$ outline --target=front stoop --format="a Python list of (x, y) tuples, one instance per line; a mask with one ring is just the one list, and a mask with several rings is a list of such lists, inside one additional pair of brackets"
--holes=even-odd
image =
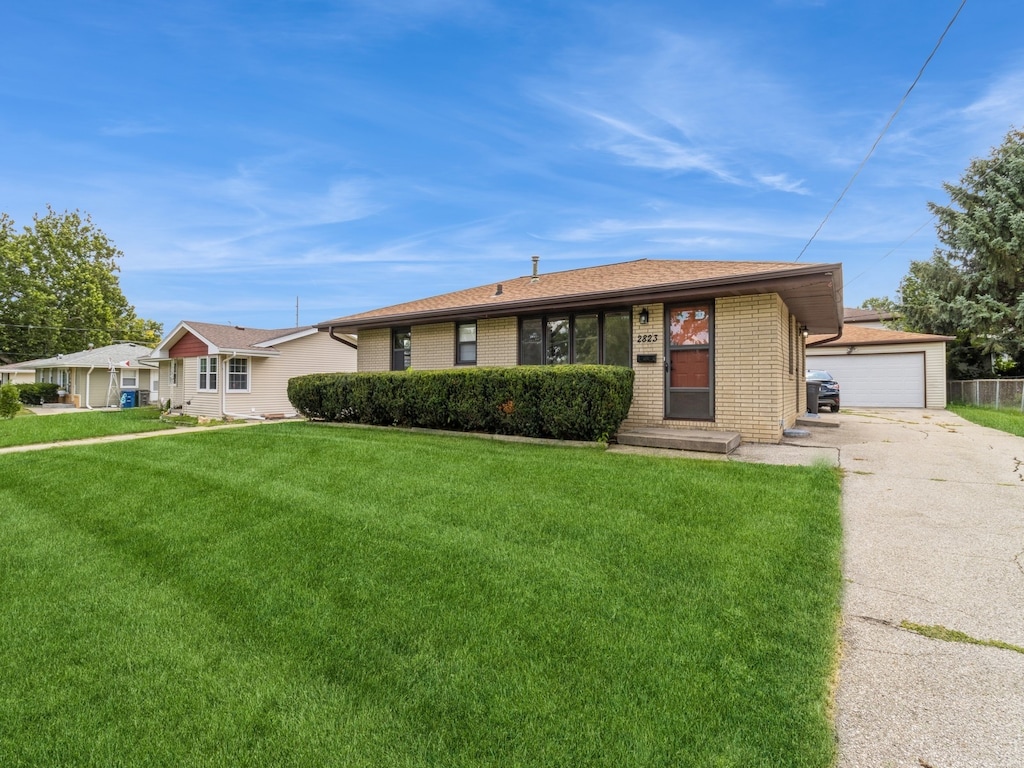
[(616, 434), (617, 444), (653, 448), (657, 448), (727, 454), (732, 453), (741, 443), (741, 434), (733, 432), (694, 430), (684, 430), (651, 427), (632, 429)]

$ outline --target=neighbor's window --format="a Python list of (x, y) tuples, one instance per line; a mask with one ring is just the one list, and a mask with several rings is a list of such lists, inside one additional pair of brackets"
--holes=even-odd
[(176, 360), (170, 360), (170, 383), (172, 386), (176, 386), (178, 382), (178, 368)]
[(201, 357), (197, 359), (198, 365), (198, 382), (197, 389), (200, 391), (217, 391), (217, 384), (218, 358), (214, 356), (209, 357)]
[(137, 388), (137, 371), (130, 368), (121, 368), (121, 388)]
[(230, 392), (249, 392), (249, 359), (242, 357), (240, 358), (231, 358), (228, 362), (228, 381), (227, 390)]
[(398, 371), (403, 371), (408, 369), (411, 365), (411, 327), (392, 328), (392, 347), (391, 370)]
[(457, 343), (456, 356), (456, 365), (475, 365), (477, 361), (477, 326), (475, 320), (474, 322), (460, 323), (456, 324), (456, 339)]
[(552, 365), (572, 363), (587, 364), (630, 365), (631, 318), (628, 309), (606, 312), (584, 312), (573, 314), (522, 318), (520, 322), (519, 343), (519, 365)]

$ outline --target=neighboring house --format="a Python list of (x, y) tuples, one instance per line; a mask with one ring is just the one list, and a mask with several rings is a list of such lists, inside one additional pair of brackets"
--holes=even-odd
[(954, 337), (889, 330), (859, 324), (846, 324), (840, 338), (831, 340), (825, 335), (808, 339), (807, 368), (828, 370), (840, 384), (840, 399), (842, 407), (923, 407), (941, 409), (946, 408), (946, 377), (945, 344)]
[(34, 383), (36, 374), (34, 365), (40, 360), (29, 360), (18, 363), (7, 364), (0, 366), (0, 385), (8, 384)]
[(858, 327), (874, 328), (879, 329), (887, 329), (886, 322), (891, 322), (899, 319), (899, 315), (892, 312), (858, 308), (844, 308), (844, 326), (854, 325)]
[(356, 370), (356, 339), (352, 336), (324, 334), (309, 326), (275, 330), (258, 329), (183, 320), (155, 348), (147, 361), (160, 366), (160, 402), (182, 410), (185, 414), (224, 418), (264, 418), (268, 416), (290, 416), (296, 413), (287, 398), (287, 386), (289, 378), (310, 373), (343, 372)]
[(124, 342), (38, 360), (32, 361), (36, 381), (57, 384), (65, 394), (61, 396), (63, 400), (83, 408), (93, 408), (120, 405), (120, 391), (127, 390), (142, 393), (144, 402), (148, 400), (157, 385), (157, 371), (139, 360), (150, 353), (150, 348), (140, 344)]
[(842, 265), (765, 262), (642, 260), (538, 275), (536, 256), (533, 274), (452, 293), (321, 322), (320, 331), (359, 333), (358, 369), (364, 371), (445, 369), (463, 365), (508, 366), (535, 364), (592, 363), (632, 366), (636, 373), (633, 403), (623, 429), (645, 426), (736, 431), (747, 441), (777, 442), (805, 409), (804, 332), (836, 335), (842, 328)]

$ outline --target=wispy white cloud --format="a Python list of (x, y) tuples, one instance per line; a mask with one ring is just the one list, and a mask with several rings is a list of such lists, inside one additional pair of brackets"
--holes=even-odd
[(577, 50), (565, 58), (562, 77), (535, 84), (535, 91), (545, 102), (582, 125), (589, 135), (579, 143), (614, 157), (625, 164), (666, 172), (702, 174), (729, 185), (796, 194), (807, 194), (805, 182), (793, 180), (793, 166), (836, 154), (832, 141), (808, 126), (819, 124), (797, 90), (772, 73), (769, 66), (744, 49), (741, 40), (719, 41), (645, 29), (637, 33), (621, 51)]

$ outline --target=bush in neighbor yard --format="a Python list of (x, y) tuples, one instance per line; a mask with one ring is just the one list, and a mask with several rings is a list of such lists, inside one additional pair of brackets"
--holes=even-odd
[(45, 402), (52, 403), (58, 401), (58, 395), (59, 385), (52, 383), (39, 382), (16, 384), (14, 386), (18, 389), (21, 402), (27, 405), (38, 405)]
[(614, 434), (628, 413), (632, 398), (634, 372), (631, 368), (600, 365), (566, 365), (562, 366), (523, 366), (507, 368), (473, 368), (401, 372), (313, 374), (290, 379), (288, 387), (288, 399), (300, 413), (310, 419), (379, 425), (415, 427), (588, 441), (604, 440)]
[(21, 406), (20, 403), (19, 391), (16, 387), (10, 384), (6, 384), (0, 387), (0, 418), (5, 419), (12, 419), (19, 411)]

